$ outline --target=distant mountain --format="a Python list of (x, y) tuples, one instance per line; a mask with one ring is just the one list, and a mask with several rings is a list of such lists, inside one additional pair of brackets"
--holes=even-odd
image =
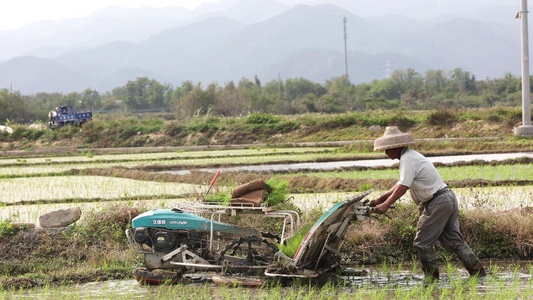
[(514, 7), (515, 11), (520, 9), (520, 2), (516, 0), (512, 1), (506, 0), (414, 0), (403, 0), (399, 1), (395, 0), (318, 0), (277, 0), (284, 3), (315, 5), (320, 3), (327, 2), (362, 17), (366, 17), (385, 16), (393, 14), (402, 15), (412, 18), (423, 20), (433, 19), (446, 14), (458, 14), (476, 10), (483, 7), (490, 6), (501, 6)]
[[(345, 7), (329, 4), (287, 6), (288, 0), (225, 0), (215, 3), (206, 4), (193, 11), (177, 8), (157, 9), (125, 9), (114, 7), (96, 13), (86, 18), (55, 23), (47, 23), (10, 32), (0, 32), (0, 54), (10, 47), (26, 45), (29, 56), (13, 57), (0, 64), (0, 88), (7, 88), (12, 84), (25, 95), (43, 91), (60, 91), (65, 93), (91, 88), (104, 92), (124, 85), (128, 81), (144, 76), (177, 86), (187, 80), (203, 83), (237, 81), (243, 78), (253, 79), (256, 74), (263, 83), (273, 80), (302, 77), (321, 83), (344, 74), (344, 17), (347, 21), (348, 74), (353, 83), (360, 83), (383, 78), (393, 70), (411, 68), (420, 73), (430, 69), (452, 70), (458, 67), (470, 72), (482, 80), (486, 77), (501, 77), (507, 72), (518, 74), (520, 70), (520, 41), (519, 22), (509, 15), (513, 7), (489, 6), (454, 14), (441, 15), (437, 18), (414, 19), (399, 14), (380, 17), (361, 17), (347, 9), (371, 0), (351, 1), (332, 1)], [(423, 0), (405, 0), (414, 4)]]
[(49, 21), (35, 23), (17, 30), (5, 31), (0, 31), (0, 60), (25, 55), (36, 55), (39, 49), (60, 49), (56, 55), (64, 54), (61, 49), (67, 48), (73, 50), (90, 48), (119, 40), (135, 42), (141, 42), (150, 36), (168, 28), (180, 26), (186, 23), (187, 10), (183, 8), (157, 8), (131, 9), (116, 7), (112, 7), (96, 12), (85, 18), (70, 19), (56, 22)]
[[(284, 5), (274, 0), (242, 0), (238, 1), (232, 0), (227, 1), (221, 1), (216, 10), (215, 7), (210, 7), (206, 8), (206, 12), (200, 15), (201, 18), (208, 18), (217, 16), (229, 18), (247, 24), (251, 24), (263, 21), (280, 14), (290, 9), (291, 6)], [(199, 8), (201, 12), (203, 8)], [(215, 5), (211, 3), (210, 6)]]
[(81, 73), (62, 66), (49, 59), (38, 58), (34, 57), (18, 57), (0, 65), (0, 86), (7, 88), (12, 86), (14, 90), (18, 90), (25, 94), (29, 93), (44, 92), (59, 92), (68, 93), (72, 91), (81, 91), (92, 85), (92, 78)]
[[(350, 18), (348, 32), (354, 32), (353, 37), (350, 41), (354, 45), (361, 45), (358, 49), (368, 49), (368, 43), (372, 42), (372, 47), (378, 47), (374, 44), (379, 42), (373, 36), (381, 34), (380, 28), (352, 14), (347, 14), (341, 9), (332, 5), (324, 4), (316, 6), (297, 6), (287, 12), (263, 22), (251, 25), (231, 37), (223, 43), (217, 46), (216, 51), (212, 51), (209, 57), (200, 59), (205, 63), (196, 65), (201, 68), (205, 68), (201, 73), (209, 80), (217, 80), (221, 82), (232, 80), (238, 80), (242, 77), (251, 78), (264, 69), (272, 68), (271, 64), (278, 64), (283, 60), (290, 62), (287, 58), (292, 57), (303, 51), (307, 53), (328, 50), (343, 55), (344, 48), (342, 20), (345, 15)], [(321, 73), (320, 81), (342, 75), (343, 67), (339, 69)], [(269, 81), (277, 78), (277, 74), (272, 77), (262, 78), (263, 81)], [(355, 28), (366, 28), (359, 34), (355, 34)], [(311, 65), (316, 60), (310, 60)], [(287, 66), (291, 69), (291, 63)], [(324, 59), (328, 59), (328, 54)]]

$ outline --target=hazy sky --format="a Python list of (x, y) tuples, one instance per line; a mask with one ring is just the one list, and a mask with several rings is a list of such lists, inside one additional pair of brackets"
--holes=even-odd
[(148, 6), (153, 7), (180, 6), (193, 9), (203, 2), (215, 2), (218, 0), (2, 0), (0, 4), (0, 30), (6, 30), (15, 29), (31, 23), (42, 20), (52, 20), (56, 21), (71, 18), (84, 17), (89, 15), (94, 11), (114, 5), (125, 7), (139, 7)]
[[(154, 7), (177, 6), (181, 6), (190, 9), (194, 9), (202, 3), (220, 1), (218, 0), (0, 0), (0, 31), (15, 29), (34, 22), (44, 20), (50, 20), (55, 21), (88, 16), (93, 12), (113, 5), (117, 5), (122, 7), (135, 8), (146, 6)], [(444, 6), (450, 4), (455, 5), (460, 4), (464, 1), (468, 4), (503, 4), (507, 5), (513, 3), (520, 7), (520, 0), (418, 0), (421, 4), (429, 5), (437, 7)], [(377, 5), (385, 6), (391, 4), (398, 6), (400, 0), (376, 0), (367, 2)], [(313, 3), (319, 0), (277, 0), (285, 4), (304, 3)], [(406, 2), (416, 2), (417, 0), (412, 0)]]

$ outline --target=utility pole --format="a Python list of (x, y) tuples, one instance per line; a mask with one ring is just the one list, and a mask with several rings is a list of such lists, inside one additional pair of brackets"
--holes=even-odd
[(348, 75), (347, 58), (347, 33), (346, 26), (347, 20), (346, 15), (343, 19), (344, 27), (344, 74), (348, 79)]
[(530, 86), (529, 63), (528, 29), (528, 19), (527, 0), (521, 0), (521, 11), (515, 17), (521, 19), (521, 40), (522, 48), (521, 52), (522, 62), (522, 125), (514, 128), (514, 134), (523, 137), (533, 137), (533, 127), (531, 123), (531, 99)]
[(386, 78), (390, 78), (391, 76), (392, 71), (391, 69), (392, 65), (391, 65), (389, 60), (387, 60), (386, 63)]

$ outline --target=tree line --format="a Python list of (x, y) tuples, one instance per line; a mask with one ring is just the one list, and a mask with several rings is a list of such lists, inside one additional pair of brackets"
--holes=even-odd
[(23, 95), (18, 92), (11, 92), (6, 89), (0, 90), (0, 124), (19, 123), (30, 123), (38, 120), (46, 121), (50, 110), (61, 105), (71, 105), (75, 108), (91, 108), (97, 112), (141, 112), (164, 111), (171, 112), (181, 117), (210, 114), (224, 116), (235, 116), (262, 113), (286, 115), (309, 113), (334, 113), (380, 109), (426, 110), (442, 108), (467, 108), (499, 106), (521, 106), (521, 78), (508, 73), (501, 78), (493, 79), (477, 80), (473, 73), (457, 68), (451, 71), (437, 70), (429, 70), (422, 74), (412, 69), (394, 71), (389, 78), (373, 81), (368, 83), (354, 84), (345, 76), (333, 78), (322, 84), (316, 83), (304, 78), (292, 78), (284, 80), (273, 80), (264, 84), (256, 77), (252, 80), (244, 78), (237, 82), (231, 81), (222, 86), (215, 82), (205, 86), (187, 80), (177, 87), (145, 77), (138, 78), (108, 92), (102, 93), (89, 88), (81, 92), (74, 92), (65, 95), (61, 93), (38, 93), (34, 95)]

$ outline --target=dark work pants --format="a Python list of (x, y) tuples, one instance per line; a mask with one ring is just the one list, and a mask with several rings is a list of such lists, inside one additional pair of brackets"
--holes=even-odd
[(417, 225), (417, 233), (413, 243), (414, 247), (420, 251), (425, 251), (431, 249), (438, 239), (442, 245), (448, 252), (455, 252), (455, 249), (465, 244), (464, 240), (459, 228), (458, 215), (458, 206), (456, 197), (452, 190), (438, 196), (429, 202), (418, 205), (421, 212)]
[(467, 270), (471, 275), (478, 274), (485, 277), (485, 271), (478, 258), (464, 240), (459, 228), (458, 215), (458, 206), (456, 197), (453, 191), (449, 190), (426, 203), (418, 205), (421, 212), (417, 225), (417, 234), (413, 243), (414, 247), (418, 249), (424, 272), (428, 276), (438, 279), (438, 268), (436, 264), (436, 255), (433, 246), (438, 240), (447, 251), (457, 255)]

